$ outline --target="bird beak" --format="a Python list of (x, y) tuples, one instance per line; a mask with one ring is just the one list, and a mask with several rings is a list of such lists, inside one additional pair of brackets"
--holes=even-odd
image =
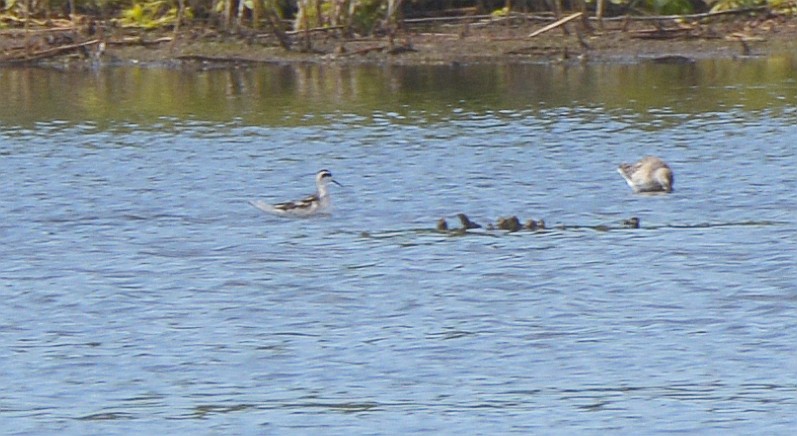
[(338, 185), (339, 186), (343, 187), (344, 186), (335, 180), (333, 179), (330, 181)]

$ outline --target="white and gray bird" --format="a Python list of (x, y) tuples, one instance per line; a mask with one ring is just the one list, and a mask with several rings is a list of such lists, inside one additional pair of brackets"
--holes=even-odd
[(672, 192), (674, 181), (673, 173), (670, 167), (660, 158), (653, 156), (646, 156), (636, 163), (630, 164), (626, 163), (620, 164), (617, 170), (635, 192)]
[(332, 183), (343, 186), (334, 179), (330, 170), (323, 169), (318, 171), (315, 177), (317, 192), (300, 200), (271, 204), (261, 200), (250, 201), (251, 205), (265, 212), (278, 215), (302, 217), (326, 213), (330, 210), (331, 202), (327, 184)]

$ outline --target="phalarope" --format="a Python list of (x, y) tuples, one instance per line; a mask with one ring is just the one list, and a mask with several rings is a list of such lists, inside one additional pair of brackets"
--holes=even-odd
[(301, 200), (272, 204), (267, 203), (261, 200), (250, 201), (251, 205), (265, 212), (279, 215), (290, 216), (307, 216), (324, 213), (329, 209), (331, 202), (328, 190), (328, 183), (334, 183), (342, 187), (340, 183), (333, 179), (332, 173), (325, 169), (318, 171), (315, 177), (317, 189), (316, 193), (308, 196)]
[(646, 156), (639, 161), (633, 164), (622, 163), (617, 170), (635, 192), (672, 192), (674, 180), (672, 170), (664, 161), (657, 157), (653, 156)]
[(623, 221), (623, 226), (626, 228), (632, 228), (636, 229), (640, 227), (640, 219), (637, 217), (632, 217)]
[(514, 232), (519, 231), (522, 227), (519, 220), (517, 216), (513, 216), (506, 218), (502, 217), (497, 220), (497, 228), (501, 230), (507, 230), (510, 232)]
[(482, 226), (470, 220), (468, 216), (463, 213), (459, 213), (457, 216), (462, 224), (462, 228), (466, 230), (471, 229), (482, 228)]

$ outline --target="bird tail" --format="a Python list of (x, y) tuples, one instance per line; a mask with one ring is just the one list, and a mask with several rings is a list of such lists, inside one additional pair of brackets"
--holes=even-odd
[(248, 202), (254, 207), (262, 211), (269, 213), (277, 213), (277, 209), (272, 205), (262, 200), (253, 200)]

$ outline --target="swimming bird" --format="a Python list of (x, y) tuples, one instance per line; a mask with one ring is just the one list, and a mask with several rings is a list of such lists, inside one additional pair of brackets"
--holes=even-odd
[(463, 213), (459, 213), (457, 216), (462, 224), (462, 228), (468, 230), (466, 229), (470, 229), (481, 228), (482, 226), (470, 220), (468, 216)]
[(512, 216), (507, 218), (503, 217), (499, 218), (497, 222), (497, 228), (503, 230), (507, 230), (510, 232), (515, 232), (521, 229), (522, 227), (519, 220), (516, 216)]
[(317, 192), (300, 200), (273, 204), (267, 203), (261, 200), (250, 201), (251, 205), (265, 212), (285, 216), (309, 216), (324, 213), (329, 209), (331, 202), (328, 190), (328, 183), (334, 183), (342, 187), (340, 183), (333, 179), (332, 173), (329, 170), (323, 169), (318, 171), (315, 177)]
[(622, 163), (617, 170), (635, 192), (672, 192), (674, 180), (672, 170), (664, 161), (657, 157), (653, 156), (646, 156), (639, 161), (633, 164)]
[(640, 219), (637, 217), (632, 217), (623, 221), (623, 227), (628, 228), (633, 228), (635, 229), (640, 227)]

